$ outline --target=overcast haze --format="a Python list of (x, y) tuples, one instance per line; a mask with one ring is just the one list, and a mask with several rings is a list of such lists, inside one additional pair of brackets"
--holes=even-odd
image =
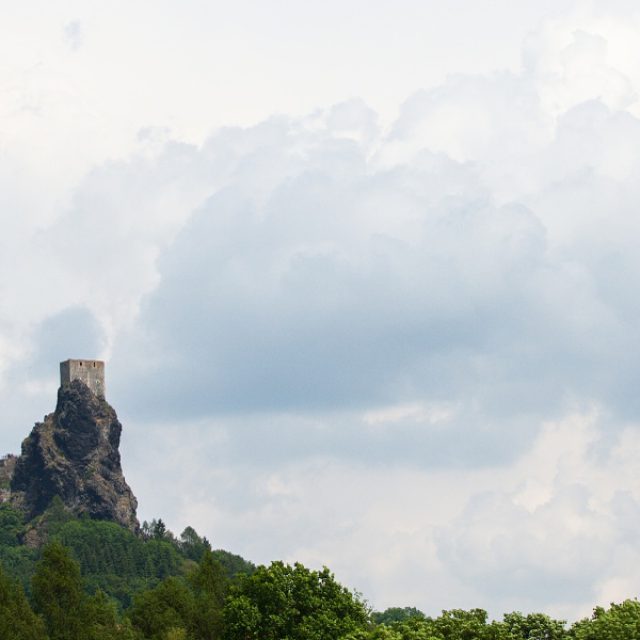
[(576, 619), (598, 604), (637, 596), (640, 590), (640, 295), (640, 152), (640, 13), (633, 2), (410, 1), (240, 2), (0, 2), (0, 451), (15, 453), (34, 422), (54, 408), (60, 359), (95, 356), (107, 360), (107, 395), (124, 425), (122, 453), (125, 474), (140, 503), (140, 519), (162, 517), (177, 534), (190, 524), (214, 543), (258, 563), (277, 559), (329, 566), (341, 582), (362, 592), (374, 607), (416, 606), (431, 614), (445, 608), (485, 607), (494, 616), (517, 608)]

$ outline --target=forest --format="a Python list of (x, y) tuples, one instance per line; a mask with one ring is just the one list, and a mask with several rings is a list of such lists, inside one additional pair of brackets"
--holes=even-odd
[[(169, 531), (161, 519), (143, 523), (138, 536), (116, 523), (73, 517), (60, 501), (56, 499), (36, 523), (25, 524), (20, 513), (8, 505), (0, 505), (0, 639), (5, 640), (554, 640), (640, 640), (640, 603), (635, 599), (593, 610), (592, 617), (570, 623), (539, 613), (508, 612), (501, 620), (490, 620), (483, 609), (441, 611), (440, 616), (432, 617), (411, 606), (389, 608), (382, 612), (373, 611), (361, 595), (338, 583), (329, 569), (313, 570), (298, 563), (291, 565), (277, 561), (262, 567), (223, 550), (212, 550), (210, 542), (188, 526), (178, 537)], [(46, 542), (41, 546), (28, 546), (22, 543), (32, 526)]]

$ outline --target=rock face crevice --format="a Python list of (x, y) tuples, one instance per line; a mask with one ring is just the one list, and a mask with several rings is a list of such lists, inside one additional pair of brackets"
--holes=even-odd
[(30, 520), (45, 511), (55, 496), (59, 496), (66, 508), (77, 515), (87, 514), (91, 518), (114, 521), (134, 531), (140, 526), (136, 517), (137, 501), (126, 481), (122, 472), (119, 447), (122, 428), (115, 411), (102, 397), (97, 397), (81, 380), (75, 380), (59, 388), (56, 410), (33, 427), (31, 434), (22, 442), (22, 452), (15, 464), (10, 483), (10, 503), (24, 511)]

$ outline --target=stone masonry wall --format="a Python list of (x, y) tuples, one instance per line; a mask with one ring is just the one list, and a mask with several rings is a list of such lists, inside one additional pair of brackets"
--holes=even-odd
[(82, 381), (98, 398), (105, 398), (105, 378), (104, 371), (105, 367), (103, 361), (93, 360), (70, 359), (60, 363), (61, 386), (67, 385), (76, 379)]

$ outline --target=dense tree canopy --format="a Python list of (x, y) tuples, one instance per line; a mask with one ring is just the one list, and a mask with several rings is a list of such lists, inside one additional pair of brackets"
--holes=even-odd
[[(256, 568), (238, 556), (222, 551), (212, 551), (209, 542), (188, 526), (178, 538), (169, 531), (161, 520), (153, 520), (139, 537), (114, 523), (73, 518), (57, 503), (35, 523), (24, 524), (19, 513), (6, 506), (0, 506), (0, 639), (18, 640), (640, 640), (640, 604), (636, 599), (595, 609), (592, 616), (570, 625), (540, 613), (525, 614), (518, 612), (505, 614), (502, 620), (490, 620), (483, 609), (445, 611), (433, 618), (413, 607), (393, 607), (381, 612), (370, 612), (358, 596), (338, 583), (329, 569), (315, 570), (279, 562)], [(26, 547), (19, 542), (34, 525), (51, 540), (40, 550)]]
[(384, 624), (388, 625), (394, 623), (403, 622), (412, 618), (420, 618), (424, 620), (425, 616), (421, 611), (414, 607), (391, 607), (382, 612), (372, 612), (371, 617), (372, 621), (378, 624)]
[(607, 610), (601, 607), (596, 608), (591, 619), (577, 622), (572, 628), (572, 637), (576, 640), (597, 640), (640, 639), (640, 603), (636, 600), (627, 600), (620, 604), (614, 604)]
[(137, 535), (115, 523), (72, 517), (61, 502), (54, 498), (49, 510), (35, 521), (25, 525), (22, 514), (6, 505), (0, 505), (0, 563), (10, 576), (18, 580), (29, 595), (35, 566), (42, 553), (40, 549), (24, 546), (20, 542), (28, 531), (37, 527), (39, 537), (60, 542), (71, 551), (72, 557), (79, 562), (84, 586), (91, 593), (101, 590), (117, 601), (120, 608), (130, 608), (135, 594), (155, 587), (165, 578), (171, 576), (185, 577), (197, 564), (206, 552), (210, 552), (228, 579), (240, 573), (251, 573), (256, 567), (239, 556), (220, 550), (211, 551), (211, 544), (191, 527), (187, 527), (178, 540), (164, 525), (157, 527), (158, 519), (146, 525), (147, 531), (155, 530), (159, 535)]
[(348, 590), (337, 583), (329, 570), (312, 571), (297, 563), (293, 566), (274, 561), (268, 568), (263, 566), (250, 576), (244, 577), (231, 591), (224, 612), (225, 636), (227, 640), (337, 640), (367, 623), (367, 612), (363, 604)]
[(0, 567), (0, 638), (19, 640), (45, 640), (46, 636), (43, 622), (31, 609), (20, 584), (10, 579)]
[(83, 608), (86, 596), (83, 591), (79, 564), (70, 557), (69, 551), (58, 542), (54, 542), (45, 548), (32, 581), (32, 588), (34, 608), (43, 617), (50, 640), (82, 640), (84, 628), (83, 617)]

